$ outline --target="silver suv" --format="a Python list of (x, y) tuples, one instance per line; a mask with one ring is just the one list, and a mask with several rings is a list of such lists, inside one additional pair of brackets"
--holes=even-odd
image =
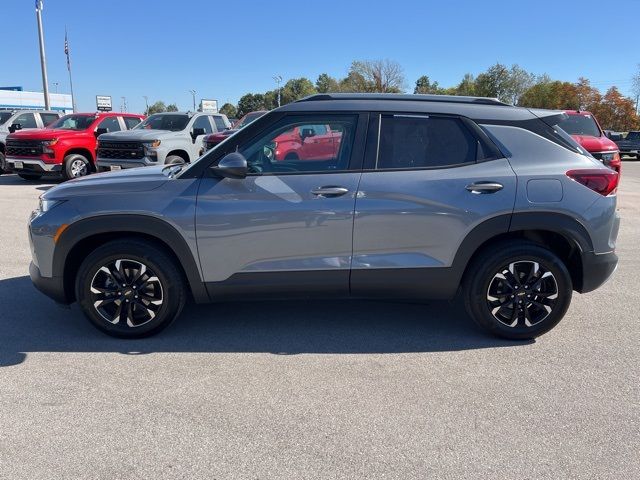
[(8, 134), (23, 129), (43, 128), (57, 120), (63, 115), (59, 111), (39, 110), (0, 110), (0, 174), (4, 173), (9, 171), (6, 160), (6, 138)]
[(172, 165), (101, 174), (59, 185), (44, 193), (28, 224), (33, 255), (30, 274), (37, 288), (61, 303), (78, 302), (93, 325), (112, 336), (139, 337), (159, 332), (176, 318), (189, 297), (198, 302), (298, 296), (452, 299), (459, 294), (473, 320), (494, 334), (513, 339), (535, 338), (559, 323), (570, 304), (573, 290), (584, 294), (601, 286), (616, 268), (615, 242), (620, 221), (615, 208), (618, 174), (599, 163), (556, 126), (565, 113), (512, 107), (488, 98), (404, 95), (333, 94), (312, 96), (274, 110), (232, 136), (189, 166)]
[(132, 130), (126, 131), (102, 134), (98, 139), (97, 154), (98, 171), (117, 170), (125, 168), (171, 164), (188, 163), (197, 159), (203, 151), (203, 138), (209, 134), (223, 131), (231, 127), (230, 123), (225, 115), (208, 113), (173, 112), (153, 114)]

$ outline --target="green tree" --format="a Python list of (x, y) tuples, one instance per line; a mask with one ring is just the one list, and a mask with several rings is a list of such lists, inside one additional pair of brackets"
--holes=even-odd
[(315, 83), (315, 87), (318, 93), (332, 93), (340, 91), (340, 86), (337, 80), (325, 73), (321, 73), (318, 77)]
[(518, 100), (518, 105), (533, 108), (560, 109), (575, 109), (579, 107), (579, 101), (576, 86), (570, 82), (552, 81), (547, 76), (525, 91)]
[(424, 75), (417, 79), (413, 94), (438, 94), (441, 90), (439, 86), (437, 81), (432, 83), (427, 75)]
[(178, 110), (178, 108), (176, 104), (174, 103), (167, 105), (166, 110), (168, 112), (177, 112)]
[(370, 83), (359, 73), (355, 71), (349, 71), (348, 75), (339, 82), (339, 88), (341, 92), (356, 92), (365, 93), (374, 91), (374, 85)]
[(510, 101), (510, 77), (508, 68), (500, 63), (497, 63), (484, 72), (478, 75), (475, 82), (476, 95), (487, 97), (494, 97), (504, 101)]
[(283, 105), (300, 99), (313, 94), (317, 93), (314, 85), (309, 79), (302, 77), (295, 79), (291, 79), (283, 86), (281, 94), (281, 104)]
[(264, 95), (259, 93), (251, 94), (253, 93), (247, 93), (241, 97), (238, 103), (237, 110), (237, 114), (239, 118), (250, 112), (264, 109), (265, 107), (264, 103), (265, 103)]
[(264, 108), (268, 110), (270, 110), (278, 107), (278, 95), (277, 88), (276, 90), (272, 90), (265, 92), (264, 97)]
[(475, 79), (471, 73), (466, 73), (461, 81), (456, 88), (456, 94), (466, 96), (472, 96), (476, 95)]
[(155, 113), (159, 113), (167, 111), (167, 108), (164, 102), (160, 101), (156, 101), (155, 103), (149, 106), (148, 111), (148, 115), (154, 114)]
[(226, 103), (220, 108), (219, 112), (225, 115), (229, 118), (236, 118), (237, 112), (237, 110), (235, 106), (230, 103)]

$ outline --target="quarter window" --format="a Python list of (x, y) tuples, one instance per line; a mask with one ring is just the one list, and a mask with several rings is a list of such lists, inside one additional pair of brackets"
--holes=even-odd
[(343, 171), (348, 169), (357, 121), (357, 116), (346, 116), (313, 117), (303, 118), (299, 117), (285, 118), (279, 122), (265, 134), (245, 145), (241, 145), (239, 150), (247, 160), (250, 172), (255, 174), (270, 173), (280, 174)]
[(478, 142), (460, 119), (447, 117), (412, 115), (382, 115), (381, 119), (379, 145), (376, 169), (400, 169), (439, 168), (475, 162), (477, 157)]

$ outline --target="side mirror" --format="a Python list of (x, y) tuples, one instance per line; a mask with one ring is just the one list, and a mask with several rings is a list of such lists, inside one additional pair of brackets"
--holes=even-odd
[(247, 176), (248, 168), (247, 161), (243, 155), (236, 152), (232, 152), (223, 157), (218, 163), (218, 164), (211, 167), (211, 169), (215, 176), (222, 178), (243, 179)]
[(194, 141), (198, 136), (207, 134), (204, 128), (193, 128), (192, 133), (193, 134), (191, 134)]
[(20, 130), (22, 129), (22, 125), (18, 123), (14, 123), (8, 127), (8, 129), (10, 133), (14, 133), (15, 131)]
[(108, 129), (106, 128), (97, 128), (95, 132), (95, 136), (97, 137), (101, 135), (102, 134), (108, 133)]
[(313, 137), (315, 134), (314, 130), (311, 128), (302, 128), (300, 135), (303, 142), (306, 138)]

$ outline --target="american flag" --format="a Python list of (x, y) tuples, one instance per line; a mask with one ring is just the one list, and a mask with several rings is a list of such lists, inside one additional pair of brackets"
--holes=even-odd
[(67, 58), (67, 64), (69, 70), (70, 68), (69, 48), (67, 33), (66, 28), (65, 31), (65, 42), (64, 51)]

